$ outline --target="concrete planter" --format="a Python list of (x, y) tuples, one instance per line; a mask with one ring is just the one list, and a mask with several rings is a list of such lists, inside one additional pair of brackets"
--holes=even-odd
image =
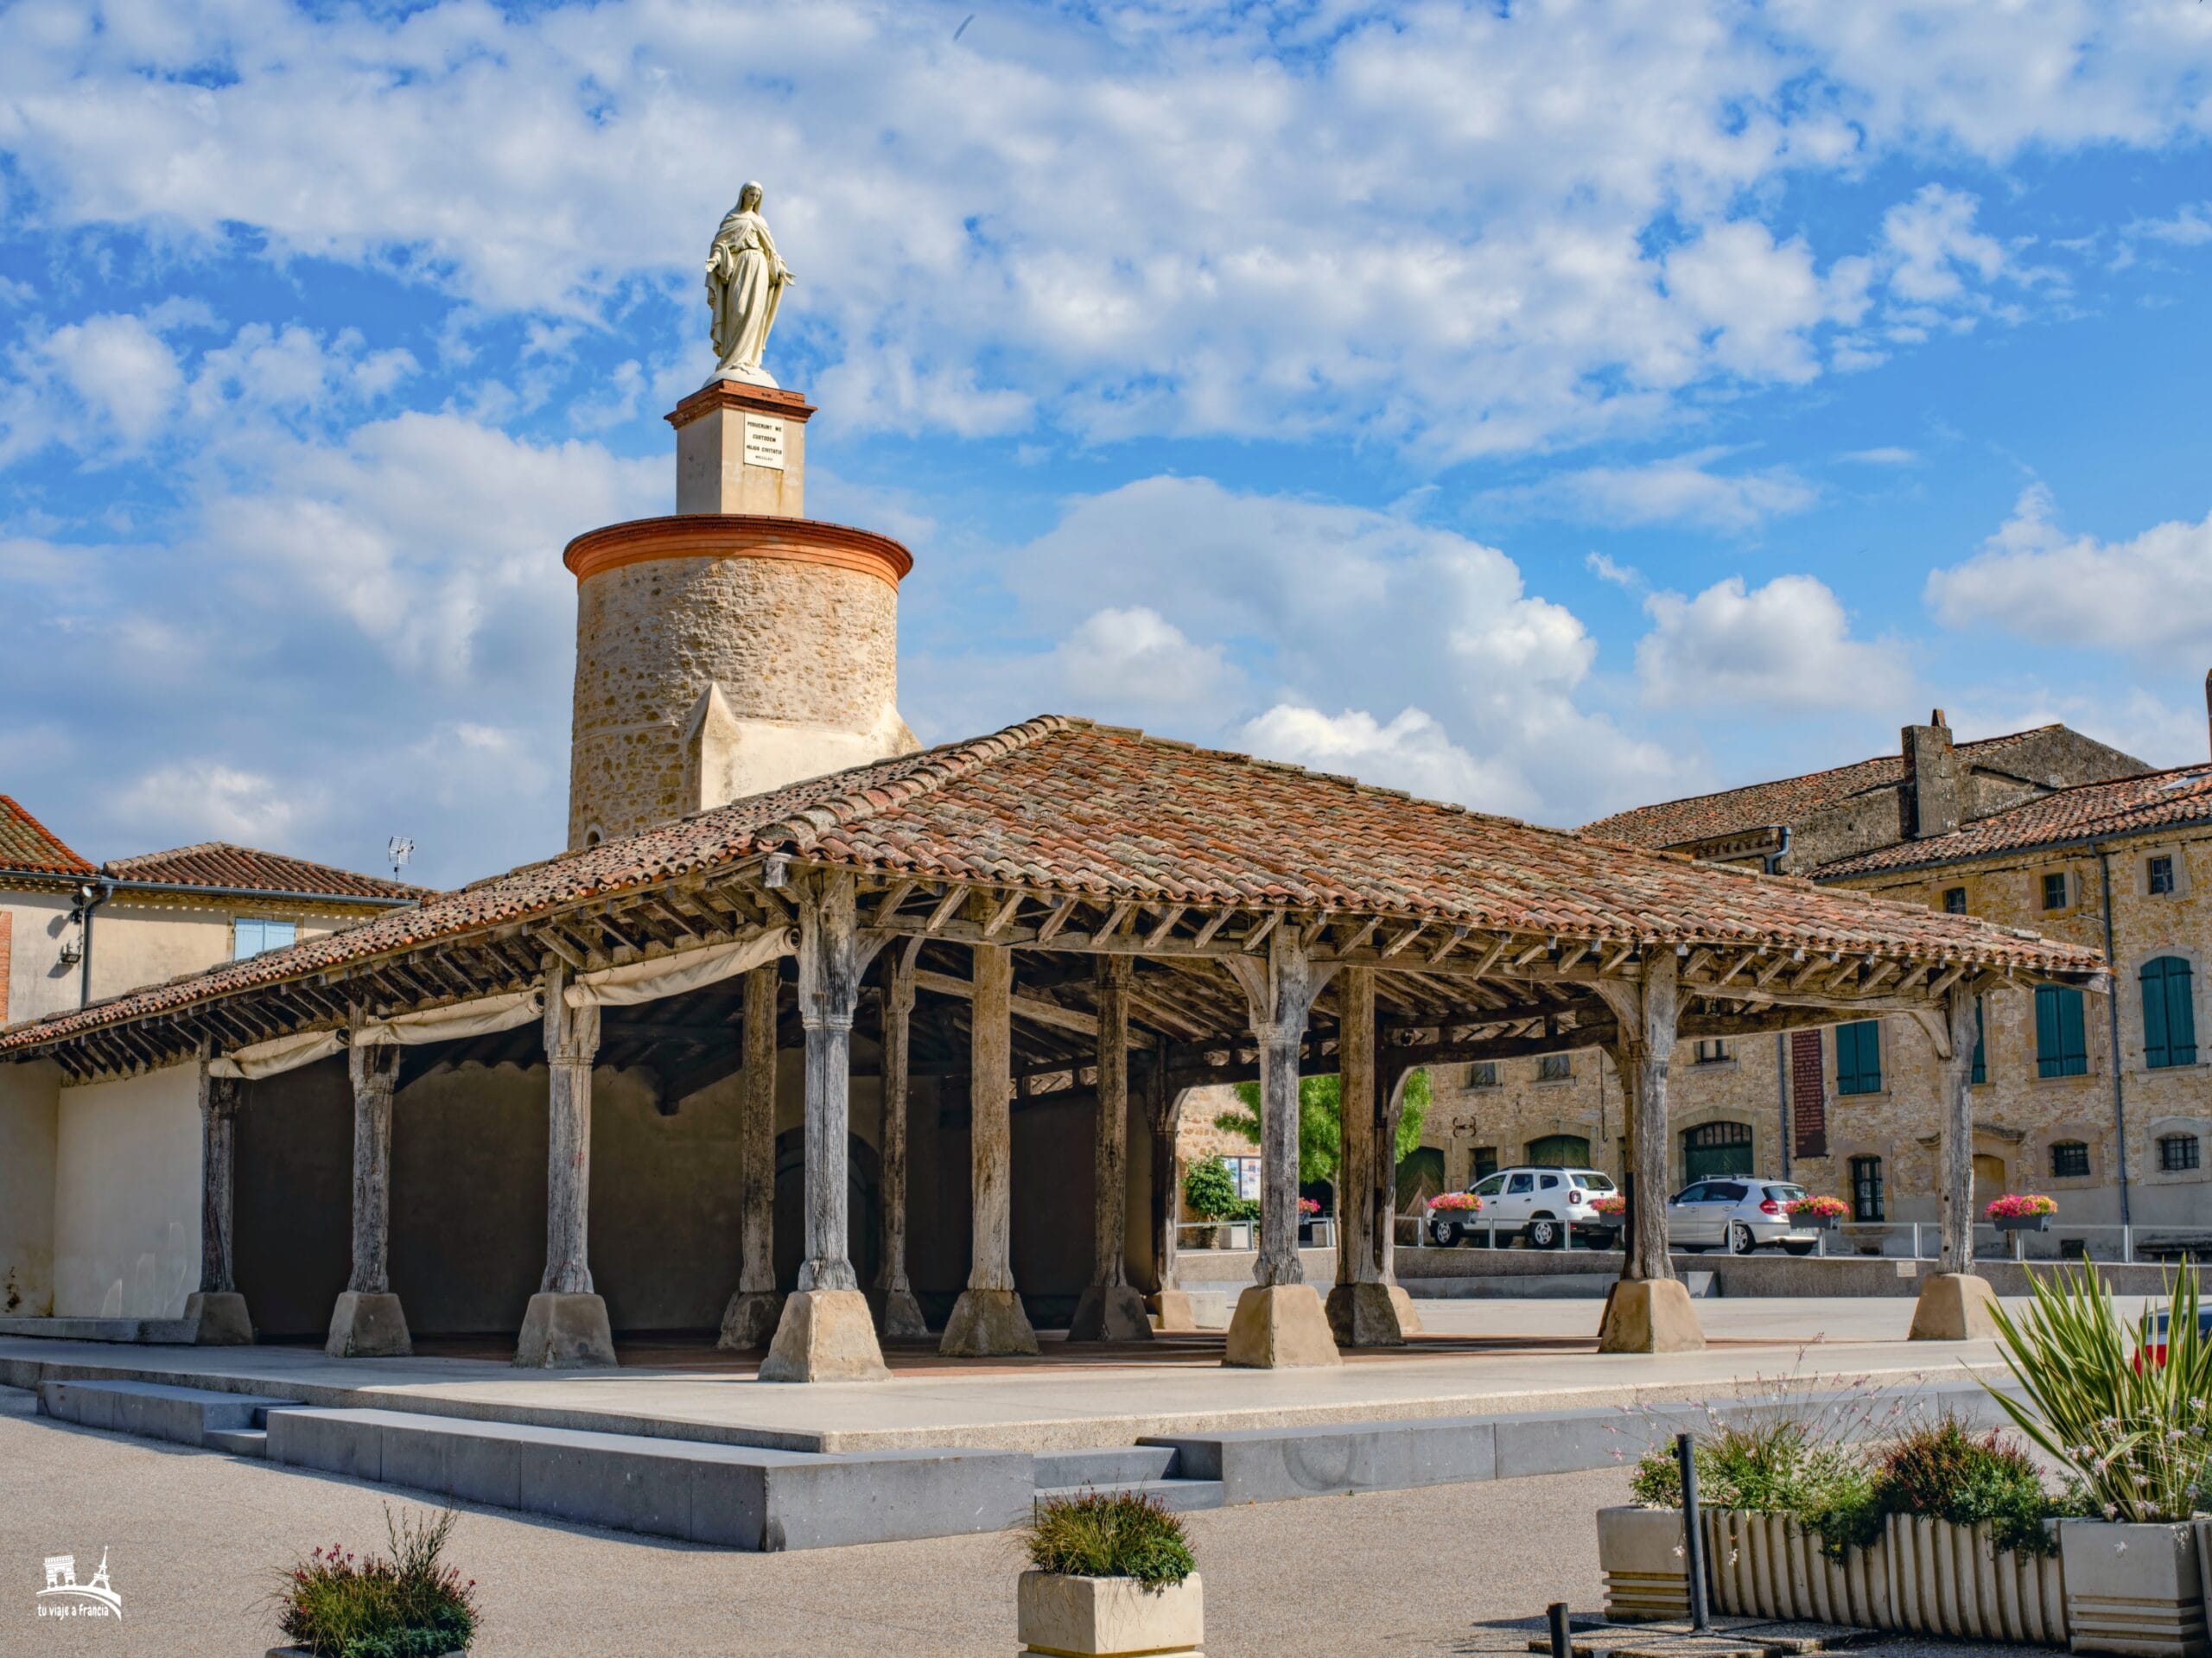
[(1628, 1506), (1601, 1509), (1597, 1513), (1599, 1553), (1605, 1592), (1605, 1616), (1611, 1622), (1681, 1621), (1689, 1617), (1689, 1606), (1683, 1521), (1681, 1510)]
[(1133, 1579), (1070, 1576), (1031, 1570), (1022, 1572), (1018, 1582), (1018, 1636), (1027, 1652), (1097, 1658), (1140, 1654), (1165, 1658), (1199, 1658), (1203, 1633), (1203, 1593), (1200, 1576), (1194, 1572), (1181, 1584), (1158, 1591), (1147, 1591)]
[(2064, 1645), (2068, 1629), (2062, 1556), (1997, 1549), (1987, 1525), (1967, 1527), (1919, 1516), (1891, 1515), (1886, 1535), (1891, 1578), (1892, 1628), (1921, 1634), (2044, 1646)]
[(2208, 1652), (2203, 1521), (2135, 1525), (2070, 1520), (2060, 1527), (2067, 1614), (2073, 1652), (2130, 1655), (2134, 1658), (2202, 1658)]
[(1730, 1614), (1888, 1629), (1899, 1629), (1892, 1605), (1889, 1539), (1884, 1537), (1867, 1548), (1851, 1550), (1842, 1562), (1831, 1560), (1821, 1552), (1820, 1536), (1785, 1515), (1709, 1509), (1702, 1513), (1713, 1609)]

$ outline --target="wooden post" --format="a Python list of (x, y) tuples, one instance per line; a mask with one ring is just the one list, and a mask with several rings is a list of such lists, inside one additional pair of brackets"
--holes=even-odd
[(1332, 1333), (1339, 1345), (1367, 1347), (1403, 1344), (1404, 1334), (1389, 1288), (1382, 1278), (1376, 1237), (1378, 1218), (1373, 1197), (1379, 1186), (1376, 1166), (1382, 1153), (1374, 968), (1354, 966), (1341, 969), (1336, 988), (1339, 1080), (1339, 1162), (1337, 1182), (1337, 1278), (1325, 1303)]
[(232, 1222), (234, 1203), (235, 1121), (242, 1095), (239, 1079), (211, 1076), (207, 1054), (202, 1050), (197, 1085), (202, 1129), (201, 1260), (199, 1288), (188, 1296), (183, 1316), (192, 1323), (197, 1344), (246, 1344), (255, 1340), (245, 1300), (233, 1280)]
[(728, 1350), (766, 1347), (777, 1330), (783, 1305), (774, 1272), (775, 1122), (778, 1058), (778, 1006), (781, 983), (779, 962), (772, 961), (749, 970), (743, 977), (742, 1051), (738, 1118), (740, 1264), (738, 1287), (726, 1307), (718, 1345)]
[(1097, 960), (1097, 1049), (1094, 1151), (1094, 1269), (1092, 1281), (1082, 1296), (1070, 1329), (1071, 1340), (1151, 1340), (1153, 1331), (1141, 1296), (1128, 1285), (1126, 1260), (1127, 1200), (1126, 1187), (1129, 1003), (1134, 963), (1126, 955), (1103, 955)]
[(910, 1074), (910, 1022), (916, 998), (914, 973), (921, 941), (916, 937), (894, 947), (887, 963), (883, 986), (881, 1132), (883, 1259), (878, 1281), (883, 1334), (910, 1337), (927, 1335), (926, 1325), (908, 1280), (906, 1259), (908, 1159), (908, 1101)]
[(1635, 981), (1601, 981), (1594, 987), (1616, 1015), (1619, 1035), (1615, 1058), (1630, 1107), (1636, 1197), (1621, 1278), (1609, 1293), (1599, 1333), (1601, 1351), (1671, 1351), (1700, 1350), (1705, 1344), (1686, 1290), (1673, 1272), (1669, 1249), (1666, 1210), (1669, 1130), (1667, 1090), (1680, 1006), (1678, 957), (1671, 946), (1647, 943)]
[(830, 868), (804, 877), (799, 889), (798, 1005), (804, 1037), (804, 1255), (795, 1293), (786, 1300), (770, 1353), (758, 1373), (761, 1381), (880, 1380), (887, 1377), (872, 1318), (849, 1254), (849, 1050), (861, 969), (853, 874)]
[(1400, 1061), (1392, 1061), (1379, 1070), (1372, 1196), (1373, 1248), (1379, 1282), (1395, 1285), (1395, 1249), (1396, 1229), (1396, 1142), (1403, 1109), (1403, 1091), (1413, 1068)]
[(1038, 1351), (1035, 1337), (1015, 1289), (1010, 1259), (1011, 1185), (1011, 1011), (1013, 963), (1010, 949), (978, 943), (972, 947), (970, 1148), (973, 1235), (971, 1269), (967, 1286), (957, 1303), (941, 1344), (941, 1352), (968, 1356)]
[(1963, 981), (1948, 990), (1944, 1005), (1921, 1016), (1940, 1060), (1942, 1080), (1940, 1130), (1940, 1270), (1923, 1280), (1910, 1332), (1912, 1340), (1986, 1339), (1996, 1336), (1992, 1286), (1974, 1274), (1971, 1071), (1978, 1023), (1973, 989)]
[(1160, 1331), (1190, 1331), (1197, 1328), (1193, 1308), (1179, 1280), (1179, 1217), (1180, 1197), (1176, 1142), (1180, 1112), (1190, 1090), (1172, 1084), (1169, 1039), (1164, 1033), (1156, 1038), (1146, 1080), (1147, 1121), (1153, 1140), (1150, 1187), (1154, 1286), (1146, 1303)]
[(326, 1354), (338, 1357), (404, 1356), (411, 1355), (411, 1343), (399, 1298), (391, 1292), (388, 1269), (391, 1128), (402, 1050), (397, 1044), (356, 1044), (349, 1049), (348, 1067), (354, 1102), (352, 1268), (347, 1286), (335, 1303), (326, 1343)]
[(1329, 978), (1329, 970), (1314, 968), (1302, 931), (1287, 918), (1269, 933), (1269, 955), (1264, 962), (1249, 956), (1229, 957), (1224, 963), (1246, 991), (1251, 1031), (1257, 1040), (1260, 1058), (1262, 1176), (1261, 1241), (1253, 1286), (1241, 1294), (1231, 1325), (1224, 1363), (1249, 1368), (1281, 1368), (1341, 1363), (1319, 1294), (1305, 1283), (1298, 1248), (1300, 1058), (1311, 1005)]
[(616, 1363), (604, 1300), (595, 1293), (588, 1265), (588, 1237), (592, 1079), (601, 1024), (598, 1004), (568, 1005), (569, 974), (557, 962), (547, 973), (543, 1035), (550, 1071), (546, 1265), (539, 1293), (531, 1298), (518, 1341), (516, 1363), (531, 1368), (577, 1368)]

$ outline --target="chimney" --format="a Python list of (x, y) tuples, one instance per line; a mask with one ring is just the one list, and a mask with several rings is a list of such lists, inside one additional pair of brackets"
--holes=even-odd
[(1936, 708), (1928, 724), (1904, 727), (1901, 736), (1904, 775), (1900, 804), (1904, 835), (1910, 840), (1950, 833), (1961, 825), (1963, 805), (1963, 789), (1951, 734), (1942, 709)]

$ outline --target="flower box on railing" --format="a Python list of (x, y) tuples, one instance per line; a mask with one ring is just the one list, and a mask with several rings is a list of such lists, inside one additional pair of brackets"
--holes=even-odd
[(1848, 1216), (1848, 1208), (1841, 1200), (1826, 1196), (1809, 1196), (1791, 1200), (1784, 1204), (1784, 1213), (1795, 1229), (1832, 1231)]
[(1992, 1200), (1985, 1210), (1986, 1218), (2001, 1232), (2041, 1232), (2048, 1230), (2050, 1219), (2058, 1211), (2055, 1200), (2041, 1194), (2006, 1194)]
[(2040, 1233), (2048, 1231), (2051, 1217), (2046, 1214), (1997, 1217), (1993, 1223), (1999, 1233)]

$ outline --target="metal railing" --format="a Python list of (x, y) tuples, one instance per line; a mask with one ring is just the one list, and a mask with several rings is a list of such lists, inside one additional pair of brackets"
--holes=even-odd
[[(1177, 1223), (1177, 1247), (1180, 1250), (1201, 1249), (1253, 1250), (1257, 1248), (1261, 1225), (1256, 1219), (1249, 1221), (1183, 1221)], [(1334, 1248), (1336, 1241), (1334, 1217), (1325, 1216), (1301, 1222), (1301, 1248)]]
[[(2190, 1257), (2212, 1260), (2212, 1225), (2199, 1228), (2062, 1223), (2056, 1218), (2046, 1231), (2004, 1231), (1987, 1223), (1976, 1223), (1974, 1253), (1980, 1259), (2058, 1262), (2075, 1259), (2119, 1265)], [(1940, 1226), (1934, 1221), (1842, 1222), (1832, 1229), (1811, 1229), (1811, 1258), (1884, 1258), (1933, 1261), (1940, 1258)], [(1441, 1245), (1433, 1237), (1431, 1216), (1399, 1216), (1395, 1242), (1400, 1248), (1526, 1248), (1525, 1223), (1502, 1223), (1495, 1219), (1463, 1221), (1460, 1242)], [(1614, 1242), (1618, 1229), (1609, 1225), (1592, 1243), (1589, 1235), (1599, 1229), (1562, 1220), (1558, 1248), (1603, 1247)], [(1719, 1254), (1726, 1245), (1686, 1246), (1676, 1241), (1672, 1247), (1678, 1251), (1701, 1247)]]

